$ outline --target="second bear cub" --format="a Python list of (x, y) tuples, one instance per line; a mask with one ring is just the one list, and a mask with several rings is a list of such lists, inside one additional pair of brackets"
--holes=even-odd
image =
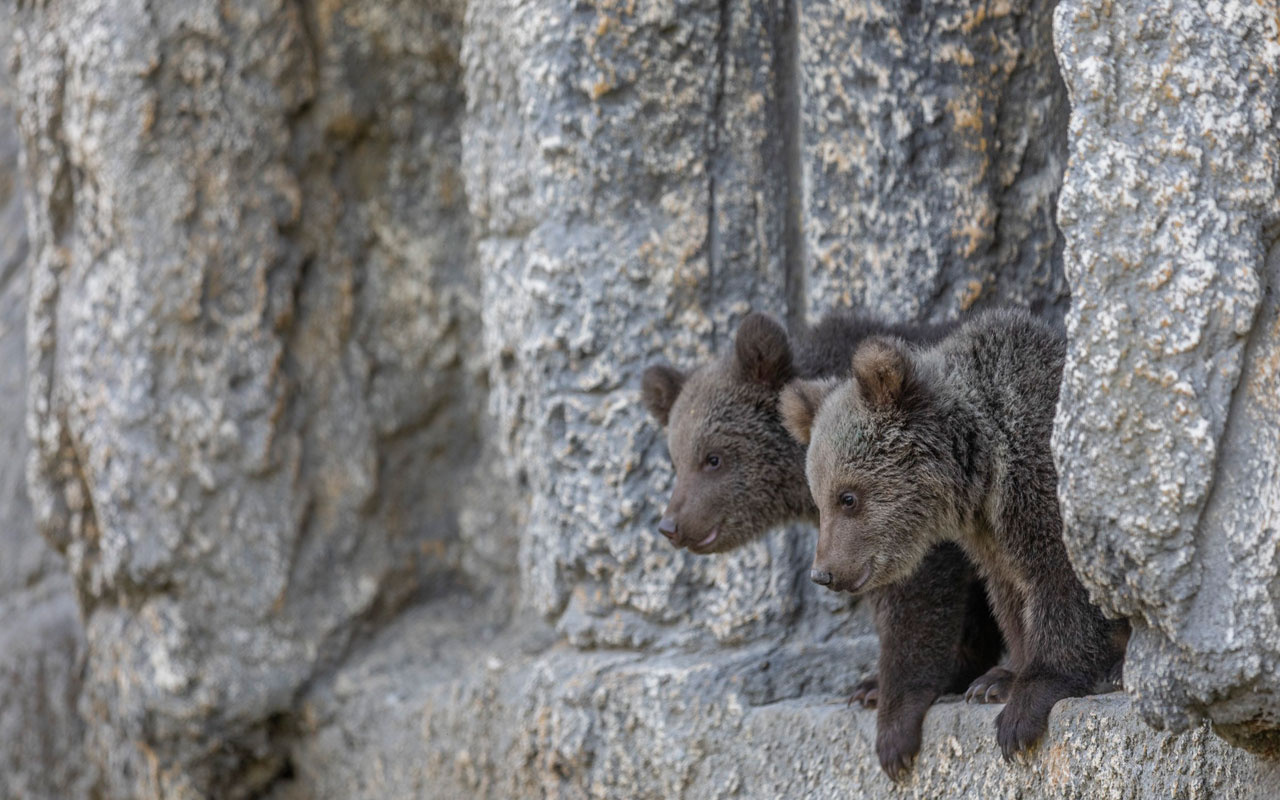
[(979, 567), (1008, 647), (1014, 676), (1005, 708), (996, 719), (998, 741), (1006, 758), (1035, 744), (1046, 730), (1050, 710), (1059, 699), (1085, 694), (1121, 657), (1128, 626), (1108, 620), (1093, 606), (1070, 564), (1064, 544), (1050, 440), (1065, 352), (1064, 338), (1024, 312), (1002, 311), (978, 315), (932, 348), (917, 348), (899, 339), (882, 337), (864, 341), (852, 358), (852, 381), (795, 381), (782, 393), (780, 408), (789, 431), (808, 447), (805, 470), (821, 518), (812, 579), (838, 590), (862, 593), (890, 585), (913, 572), (933, 546), (946, 541), (957, 542)]

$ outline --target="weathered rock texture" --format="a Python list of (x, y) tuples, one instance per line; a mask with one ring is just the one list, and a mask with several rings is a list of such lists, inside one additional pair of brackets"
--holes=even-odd
[(1275, 3), (1166, 3), (1062, 2), (1057, 11), (1057, 40), (1072, 101), (1070, 169), (1062, 192), (1060, 221), (1067, 238), (1067, 272), (1074, 298), (1068, 319), (1070, 345), (1055, 440), (1068, 539), (1075, 565), (1104, 609), (1135, 621), (1124, 678), (1145, 718), (1177, 731), (1206, 716), (1233, 740), (1280, 756), (1280, 419), (1280, 21)]
[[(478, 642), (474, 631), (453, 632), (467, 643), (452, 650), (460, 662), (406, 665), (420, 651), (451, 636), (441, 621), (410, 618), (369, 656), (349, 662), (309, 711), (316, 732), (297, 754), (301, 778), (274, 800), (319, 796), (350, 798), (416, 797), (713, 798), (1066, 798), (1072, 800), (1132, 800), (1138, 798), (1273, 798), (1280, 789), (1280, 765), (1232, 747), (1201, 725), (1181, 734), (1154, 733), (1136, 717), (1122, 693), (1068, 700), (1056, 706), (1046, 739), (1028, 764), (1004, 763), (992, 733), (999, 706), (971, 707), (953, 696), (931, 709), (925, 721), (922, 752), (908, 780), (895, 787), (874, 759), (875, 713), (846, 709), (847, 686), (874, 658), (874, 642), (863, 639), (759, 644), (726, 652), (639, 656), (635, 652), (577, 653), (562, 647), (531, 654), (510, 637)], [(457, 673), (467, 663), (475, 665), (463, 679)]]
[[(19, 169), (19, 145), (7, 72), (0, 71), (0, 454), (0, 609), (0, 797), (43, 798), (73, 797), (83, 794), (92, 778), (92, 767), (81, 756), (84, 728), (77, 710), (84, 639), (70, 577), (63, 561), (35, 531), (26, 490), (25, 463), (28, 446), (25, 428), (25, 333), (28, 242), (23, 204), (23, 185)], [(7, 63), (7, 40), (0, 39), (0, 64)], [(0, 29), (4, 29), (8, 16), (0, 9)]]
[[(407, 0), (302, 1), (46, 0), (0, 11), (23, 150), (28, 227), (16, 209), (15, 146), (0, 102), (0, 441), (22, 454), (21, 415), (30, 431), (28, 509), (16, 460), (0, 464), (0, 793), (62, 798), (889, 795), (871, 750), (873, 715), (841, 705), (876, 657), (865, 611), (807, 581), (811, 531), (782, 532), (728, 557), (701, 560), (673, 550), (652, 530), (671, 479), (662, 437), (638, 405), (638, 372), (658, 357), (687, 364), (720, 351), (749, 307), (800, 321), (836, 306), (931, 319), (1007, 301), (1062, 316), (1068, 299), (1053, 215), (1067, 150), (1066, 89), (1054, 68), (1050, 2)], [(1101, 602), (1139, 622), (1130, 684), (1150, 718), (1185, 725), (1205, 713), (1234, 738), (1262, 743), (1273, 724), (1276, 579), (1276, 301), (1265, 293), (1277, 270), (1274, 11), (1172, 2), (1143, 14), (1064, 3), (1057, 32), (1077, 106), (1063, 221), (1072, 232), (1073, 364), (1058, 443), (1076, 561)], [(1063, 703), (1033, 764), (1014, 768), (996, 759), (991, 710), (946, 703), (931, 713), (909, 796), (1198, 797), (1258, 790), (1274, 777), (1270, 764), (1196, 727), (1181, 734), (1150, 732), (1120, 696)]]
[(898, 0), (804, 0), (799, 35), (803, 186), (806, 301), (811, 316), (840, 304), (905, 317), (950, 317), (974, 307), (1017, 304), (1060, 319), (1069, 298), (1061, 270), (1059, 237), (1052, 221), (1065, 160), (1067, 100), (1052, 52), (1052, 0), (902, 2)]
[(89, 750), (103, 769), (103, 793), (115, 797), (248, 795), (286, 769), (282, 751), (298, 696), (361, 636), (407, 601), (459, 580), (458, 498), (477, 440), (478, 379), (465, 354), (478, 329), (460, 156), (459, 4), (403, 2), (306, 6), (268, 1), (228, 4), (108, 1), (28, 4), (19, 9), (15, 65), (31, 197), (29, 396), (34, 449), (31, 489), (37, 526), (67, 557), (86, 623)]
[(723, 560), (696, 559), (674, 551), (652, 529), (670, 480), (663, 441), (637, 401), (638, 372), (653, 358), (704, 359), (727, 343), (734, 323), (748, 308), (787, 311), (786, 182), (776, 69), (781, 8), (767, 4), (695, 2), (584, 6), (560, 0), (472, 2), (463, 53), (468, 100), (464, 160), (484, 289), (482, 305), (495, 431), (525, 523), (519, 556), (528, 605), (557, 621), (575, 645), (644, 646), (708, 637), (727, 644), (784, 631), (808, 606), (830, 626), (832, 603), (805, 602), (817, 595), (803, 579), (807, 543), (802, 537), (776, 537)]
[[(1060, 312), (1066, 293), (1054, 255), (1053, 199), (1062, 167), (1065, 94), (1053, 64), (1048, 4), (998, 8), (989, 15), (964, 3), (911, 13), (808, 3), (800, 26), (786, 4), (692, 2), (639, 7), (605, 2), (589, 10), (558, 0), (531, 3), (475, 2), (469, 6), (464, 55), (468, 102), (464, 158), (485, 291), (481, 305), (498, 437), (514, 485), (526, 489), (521, 566), (527, 600), (579, 645), (647, 646), (696, 638), (702, 628), (724, 645), (777, 634), (797, 624), (829, 625), (833, 603), (802, 580), (812, 547), (807, 535), (779, 536), (714, 561), (675, 553), (652, 530), (670, 480), (663, 443), (636, 400), (636, 376), (646, 362), (661, 356), (689, 364), (725, 347), (735, 321), (751, 306), (794, 318), (844, 304), (899, 317), (942, 316), (999, 298)], [(809, 260), (797, 229), (801, 221), (811, 242)]]

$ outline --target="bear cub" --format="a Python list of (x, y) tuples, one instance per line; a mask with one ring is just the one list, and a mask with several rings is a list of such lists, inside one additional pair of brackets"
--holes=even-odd
[[(792, 337), (773, 318), (753, 312), (739, 326), (732, 351), (688, 373), (663, 365), (649, 366), (642, 379), (642, 399), (651, 416), (664, 427), (677, 481), (658, 531), (676, 546), (701, 555), (729, 551), (791, 521), (817, 521), (818, 513), (805, 478), (805, 450), (789, 436), (778, 410), (779, 395), (790, 380), (843, 373), (859, 342), (872, 335), (892, 335), (923, 342), (938, 341), (950, 327), (891, 325), (836, 312)], [(884, 770), (895, 779), (903, 775), (920, 748), (920, 727), (927, 709), (941, 693), (964, 691), (977, 676), (994, 674), (1003, 643), (975, 570), (955, 545), (934, 547), (914, 574), (876, 593), (874, 615), (881, 645), (878, 679), (862, 683), (853, 698), (877, 707), (877, 753)]]
[(1107, 620), (1091, 602), (1069, 563), (1064, 543), (1050, 440), (1065, 355), (1065, 338), (1023, 311), (995, 311), (975, 316), (937, 344), (921, 348), (896, 337), (874, 337), (861, 343), (852, 359), (852, 378), (844, 381), (798, 381), (786, 387), (779, 404), (786, 426), (799, 443), (807, 443), (806, 473), (819, 513), (819, 536), (811, 578), (833, 589), (859, 593), (879, 591), (912, 574), (938, 543), (956, 542), (977, 565), (1010, 653), (1011, 678), (1005, 707), (996, 720), (998, 742), (1006, 759), (1034, 745), (1046, 731), (1050, 710), (1059, 699), (1086, 694), (1122, 659), (1128, 623)]

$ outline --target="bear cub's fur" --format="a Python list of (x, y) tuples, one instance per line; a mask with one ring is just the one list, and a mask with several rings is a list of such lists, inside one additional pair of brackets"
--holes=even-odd
[(998, 741), (1006, 758), (1035, 744), (1045, 732), (1051, 707), (1060, 699), (1086, 694), (1122, 657), (1128, 625), (1106, 619), (1089, 600), (1069, 562), (1063, 540), (1050, 440), (1065, 354), (1065, 337), (1023, 312), (1000, 311), (977, 315), (937, 344), (922, 348), (895, 337), (875, 337), (862, 342), (852, 359), (852, 378), (841, 383), (798, 381), (787, 387), (779, 403), (786, 425), (798, 442), (808, 442), (806, 469), (810, 488), (819, 510), (819, 538), (813, 566), (814, 578), (839, 591), (878, 591), (912, 574), (939, 543), (957, 542), (978, 566), (1009, 650), (1013, 675), (1005, 707), (996, 720)]
[[(649, 367), (642, 380), (642, 397), (647, 410), (667, 431), (668, 448), (677, 475), (674, 490), (658, 530), (674, 544), (700, 554), (730, 551), (786, 523), (799, 520), (816, 521), (818, 515), (805, 478), (805, 450), (788, 435), (778, 411), (779, 395), (789, 380), (844, 373), (859, 342), (872, 335), (892, 335), (915, 341), (938, 341), (950, 327), (891, 325), (836, 312), (793, 337), (769, 316), (752, 313), (739, 326), (732, 352), (687, 374), (664, 364)], [(898, 585), (884, 587), (875, 598), (875, 618), (881, 644), (878, 680), (862, 683), (854, 697), (868, 706), (878, 705), (877, 750), (882, 765), (892, 778), (901, 777), (920, 748), (920, 728), (925, 713), (940, 693), (962, 691), (998, 661), (1003, 643), (975, 571), (955, 545), (941, 545), (927, 555), (922, 566)]]

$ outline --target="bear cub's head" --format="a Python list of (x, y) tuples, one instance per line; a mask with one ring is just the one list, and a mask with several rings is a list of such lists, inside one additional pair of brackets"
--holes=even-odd
[(780, 396), (780, 410), (789, 433), (801, 444), (807, 444), (806, 470), (809, 487), (819, 512), (819, 536), (810, 578), (837, 591), (862, 593), (896, 583), (912, 574), (932, 545), (951, 507), (947, 463), (937, 444), (938, 416), (909, 344), (897, 339), (878, 337), (864, 341), (854, 353), (851, 380), (793, 381)]
[(674, 544), (700, 554), (728, 551), (751, 541), (776, 526), (805, 514), (811, 508), (804, 479), (802, 448), (789, 437), (778, 412), (778, 397), (784, 385), (794, 377), (793, 354), (788, 335), (779, 323), (764, 314), (752, 313), (739, 326), (732, 352), (687, 374), (667, 365), (649, 366), (642, 379), (642, 399), (647, 410), (667, 431), (667, 445), (677, 480), (658, 530)]

